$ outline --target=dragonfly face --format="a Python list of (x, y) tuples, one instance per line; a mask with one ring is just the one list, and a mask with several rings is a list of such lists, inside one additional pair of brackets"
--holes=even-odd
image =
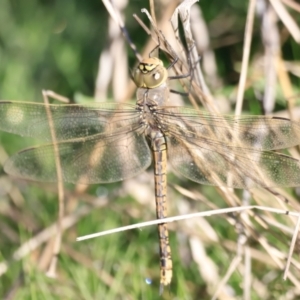
[[(56, 157), (59, 156), (62, 178), (65, 182), (90, 184), (118, 181), (135, 176), (150, 166), (153, 156), (154, 160), (155, 196), (157, 207), (157, 217), (163, 220), (167, 215), (167, 185), (166, 170), (167, 158), (174, 170), (193, 181), (203, 184), (226, 186), (238, 188), (289, 186), (300, 186), (300, 162), (294, 158), (270, 151), (291, 147), (300, 143), (300, 124), (287, 119), (268, 116), (218, 116), (187, 108), (171, 106), (167, 81), (168, 74), (159, 58), (149, 58), (141, 61), (132, 76), (138, 88), (136, 105), (105, 103), (82, 105), (50, 105), (22, 102), (0, 101), (0, 130), (44, 140), (49, 143), (43, 146), (26, 149), (12, 156), (5, 165), (5, 171), (17, 177), (41, 181), (57, 181)], [(172, 262), (166, 223), (158, 226), (160, 242), (161, 286), (168, 285), (172, 277)], [(55, 141), (51, 134), (51, 130), (55, 131)], [(150, 139), (150, 148), (145, 138)], [(54, 151), (54, 143), (58, 151)]]
[(168, 73), (164, 66), (163, 65), (162, 61), (155, 57), (151, 57), (153, 58), (148, 58), (141, 61), (138, 65), (136, 69), (133, 74), (133, 79), (137, 87), (140, 88), (152, 89), (157, 87), (166, 82), (166, 81), (168, 77)]

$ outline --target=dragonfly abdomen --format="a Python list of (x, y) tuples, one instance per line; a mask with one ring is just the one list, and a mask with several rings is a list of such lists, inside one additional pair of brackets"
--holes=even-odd
[[(151, 146), (153, 151), (154, 157), (154, 166), (155, 188), (156, 210), (157, 218), (162, 219), (167, 217), (167, 179), (166, 175), (167, 159), (167, 149), (165, 136), (163, 134), (160, 130), (155, 131), (153, 130), (150, 135), (151, 139)], [(171, 284), (172, 274), (172, 266), (171, 249), (169, 243), (169, 235), (166, 223), (158, 224), (159, 243), (160, 251), (160, 271), (161, 269), (160, 284), (161, 284), (160, 291), (162, 292), (164, 286)]]

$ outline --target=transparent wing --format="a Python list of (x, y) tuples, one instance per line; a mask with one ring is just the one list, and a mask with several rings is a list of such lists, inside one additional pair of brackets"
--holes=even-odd
[(135, 106), (126, 104), (104, 103), (85, 105), (48, 105), (36, 103), (24, 102), (0, 101), (0, 130), (8, 132), (52, 142), (49, 124), (49, 119), (47, 111), (50, 111), (54, 130), (56, 134), (56, 139), (59, 141), (67, 140), (75, 138), (86, 137), (104, 132), (108, 134), (128, 125), (137, 123), (139, 118), (139, 113), (135, 110)]
[[(136, 175), (149, 166), (151, 162), (151, 153), (144, 136), (140, 135), (131, 128), (127, 126), (110, 136), (97, 135), (87, 138), (83, 138), (57, 143), (59, 158), (63, 180), (67, 182), (89, 184), (119, 181)], [(5, 171), (13, 176), (34, 180), (52, 182), (57, 181), (57, 173), (54, 146), (50, 144), (24, 150), (12, 156), (5, 165)]]
[(266, 150), (282, 149), (300, 144), (300, 124), (284, 118), (265, 116), (242, 116), (238, 117), (232, 116), (216, 116), (196, 110), (180, 107), (161, 107), (158, 111), (159, 120), (164, 131), (180, 135), (187, 138), (203, 139), (207, 141), (213, 141), (216, 143), (255, 149)]
[(287, 119), (267, 116), (243, 116), (239, 117), (229, 116), (214, 116), (191, 109), (176, 107), (161, 107), (157, 113), (161, 127), (166, 133), (168, 137), (168, 158), (174, 170), (193, 181), (205, 184), (243, 188), (248, 188), (256, 186), (300, 186), (300, 162), (291, 157), (272, 152), (264, 152), (259, 150), (280, 149), (300, 144), (300, 125)]
[(193, 181), (204, 184), (220, 186), (227, 186), (237, 188), (251, 188), (257, 186), (273, 187), (278, 186), (300, 186), (300, 162), (292, 157), (272, 152), (236, 147), (205, 140), (192, 138), (188, 139), (183, 139), (182, 137), (173, 135), (168, 138), (168, 148), (169, 160), (174, 170)]

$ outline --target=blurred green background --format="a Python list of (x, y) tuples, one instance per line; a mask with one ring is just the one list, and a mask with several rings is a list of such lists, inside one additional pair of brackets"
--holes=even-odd
[[(119, 183), (91, 187), (83, 194), (75, 193), (73, 185), (66, 185), (66, 198), (75, 200), (77, 211), (83, 203), (91, 207), (95, 197), (108, 198), (108, 202), (90, 212), (64, 234), (58, 266), (58, 280), (47, 278), (44, 271), (47, 267), (42, 262), (50, 246), (44, 244), (20, 261), (15, 261), (11, 255), (21, 244), (54, 222), (57, 215), (57, 198), (56, 185), (32, 183), (8, 178), (0, 166), (0, 226), (2, 233), (0, 237), (0, 261), (8, 263), (8, 270), (0, 278), (0, 299), (158, 299), (159, 274), (158, 241), (155, 227), (130, 231), (80, 243), (74, 242), (77, 236), (120, 226), (153, 219), (155, 212), (139, 202)], [(99, 57), (108, 42), (108, 13), (100, 0), (81, 1), (19, 0), (0, 0), (0, 100), (42, 101), (41, 89), (52, 90), (71, 99), (78, 93), (91, 97), (94, 96)], [(225, 96), (232, 111), (234, 104), (230, 99), (236, 88), (239, 78), (239, 64), (241, 60), (244, 31), (248, 2), (239, 0), (217, 1), (202, 0), (200, 5), (204, 19), (207, 23), (217, 64), (217, 75), (222, 82), (214, 90), (215, 94)], [(174, 281), (169, 291), (165, 291), (163, 299), (210, 299), (213, 293), (199, 273), (197, 264), (191, 258), (188, 241), (183, 232), (171, 232), (171, 238), (174, 260)], [(134, 42), (140, 51), (148, 38), (132, 17), (133, 12), (140, 15), (140, 8), (149, 7), (148, 0), (130, 0), (124, 11), (126, 26)], [(220, 276), (224, 275), (235, 251), (224, 250), (223, 245), (207, 243), (206, 251), (218, 267)], [(263, 114), (258, 94), (263, 92), (264, 78), (260, 73), (255, 85), (247, 87), (245, 109), (248, 113)], [(220, 207), (226, 206), (214, 188), (205, 187), (177, 178), (171, 174), (169, 181), (189, 189), (196, 189)], [(9, 155), (36, 142), (0, 132), (0, 145)], [(287, 33), (281, 49), (285, 60), (292, 61), (298, 66), (300, 59), (299, 45)], [(220, 238), (236, 241), (236, 231), (224, 219), (212, 218), (216, 232)], [(289, 282), (282, 282), (278, 269), (268, 287), (270, 299), (276, 299), (290, 288)], [(251, 62), (263, 52), (259, 24), (256, 20), (253, 38)], [(242, 299), (241, 274), (237, 272), (230, 279), (230, 287), (234, 290), (232, 299)], [(283, 110), (287, 106), (279, 87), (275, 110)], [(291, 75), (291, 81), (295, 92), (299, 91), (299, 77)], [(134, 55), (128, 50), (129, 67), (133, 67), (135, 60)], [(172, 202), (183, 197), (177, 191), (172, 191)], [(192, 208), (198, 211), (208, 207), (191, 204)], [(263, 274), (274, 271), (270, 266), (266, 266)], [(141, 179), (141, 186), (151, 177), (151, 172), (149, 176)], [(299, 24), (299, 13), (291, 12)], [(251, 299), (261, 299), (254, 291)], [(284, 37), (284, 26), (280, 23), (279, 27)], [(135, 182), (133, 189), (139, 189), (139, 182)], [(177, 224), (171, 229), (176, 230), (181, 224)], [(1, 163), (5, 157), (1, 150)], [(149, 189), (152, 194), (153, 183)], [(258, 263), (257, 270), (263, 266)], [(150, 285), (147, 278), (153, 281)]]

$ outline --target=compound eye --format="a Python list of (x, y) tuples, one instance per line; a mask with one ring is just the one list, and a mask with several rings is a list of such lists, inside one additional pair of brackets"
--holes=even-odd
[(168, 78), (168, 74), (166, 69), (162, 67), (157, 67), (152, 74), (148, 74), (152, 76), (145, 76), (144, 82), (148, 89), (149, 88), (155, 88), (159, 86), (164, 83), (167, 79)]
[(142, 72), (141, 72), (139, 68), (138, 67), (132, 75), (132, 78), (137, 87), (143, 87), (144, 85), (144, 76)]

